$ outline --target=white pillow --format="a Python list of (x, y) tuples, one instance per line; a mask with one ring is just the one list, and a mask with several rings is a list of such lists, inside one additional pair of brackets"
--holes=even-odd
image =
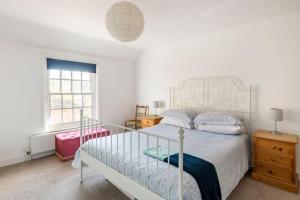
[(208, 113), (198, 114), (196, 118), (194, 120), (195, 126), (196, 124), (209, 125), (226, 125), (230, 126), (235, 125), (240, 125), (242, 124), (241, 119), (241, 117), (235, 116), (231, 114), (220, 112), (212, 112)]
[(165, 117), (170, 117), (180, 119), (185, 121), (186, 122), (192, 123), (194, 117), (190, 114), (184, 111), (177, 110), (171, 109), (172, 110), (168, 110), (162, 113), (161, 115)]
[(198, 130), (206, 131), (208, 132), (220, 134), (236, 135), (238, 134), (245, 133), (247, 132), (245, 127), (242, 125), (235, 125), (231, 126), (225, 125), (204, 125), (198, 124), (194, 127)]
[(180, 127), (187, 128), (187, 129), (191, 129), (193, 128), (193, 124), (192, 122), (188, 122), (184, 120), (178, 118), (170, 117), (164, 117), (160, 122), (160, 124), (167, 124)]

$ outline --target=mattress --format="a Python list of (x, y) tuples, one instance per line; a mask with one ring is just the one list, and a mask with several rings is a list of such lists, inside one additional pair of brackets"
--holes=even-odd
[[(137, 132), (127, 132), (121, 134), (94, 139), (87, 141), (84, 146), (85, 150), (98, 159), (130, 178), (138, 182), (165, 199), (177, 199), (178, 168), (144, 155), (143, 152), (146, 148), (156, 147), (156, 145), (167, 147), (167, 141), (150, 136), (147, 143), (147, 136), (143, 134), (139, 136)], [(199, 157), (210, 162), (215, 166), (219, 180), (222, 195), (222, 199), (226, 199), (237, 185), (249, 168), (249, 138), (247, 134), (233, 135), (226, 135), (210, 133), (193, 129), (185, 129), (184, 138), (184, 153)], [(184, 171), (184, 189), (183, 194), (185, 200), (201, 200), (201, 195), (197, 183), (193, 177)], [(177, 140), (178, 136), (178, 127), (165, 124), (160, 124), (149, 128), (143, 129), (143, 131)], [(80, 155), (78, 150), (72, 164), (74, 168), (80, 166)], [(178, 152), (178, 144), (170, 142), (170, 152)], [(138, 136), (140, 139), (140, 143), (138, 146)], [(123, 149), (124, 142), (126, 148)]]

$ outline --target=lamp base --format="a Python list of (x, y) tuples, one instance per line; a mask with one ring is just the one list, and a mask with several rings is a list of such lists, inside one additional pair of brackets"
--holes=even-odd
[(272, 131), (271, 133), (275, 135), (281, 135), (281, 133), (276, 131)]

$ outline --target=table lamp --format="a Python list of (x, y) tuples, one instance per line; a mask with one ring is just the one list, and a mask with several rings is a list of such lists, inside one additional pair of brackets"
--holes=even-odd
[(283, 121), (283, 110), (278, 108), (270, 108), (269, 117), (269, 119), (275, 121), (275, 126), (273, 132), (272, 130), (272, 134), (279, 134), (281, 133), (277, 132), (277, 121)]
[(154, 107), (155, 113), (155, 117), (157, 114), (157, 108), (161, 107), (160, 106), (160, 102), (158, 101), (153, 101), (152, 104), (153, 109)]

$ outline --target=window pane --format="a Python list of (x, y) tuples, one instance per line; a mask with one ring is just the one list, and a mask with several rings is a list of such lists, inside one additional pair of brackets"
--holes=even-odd
[(85, 107), (92, 106), (92, 95), (83, 95), (83, 106)]
[(62, 74), (60, 75), (62, 75), (62, 79), (71, 79), (71, 71), (66, 71), (62, 70)]
[(51, 103), (51, 109), (56, 109), (61, 108), (61, 95), (51, 95), (51, 101), (50, 99)]
[(81, 80), (81, 72), (79, 72), (73, 71), (72, 74), (72, 79), (79, 80)]
[(87, 72), (82, 72), (82, 80), (90, 80), (90, 78), (91, 74)]
[(91, 91), (91, 86), (90, 81), (82, 81), (82, 87), (83, 93), (90, 93)]
[(72, 108), (72, 95), (63, 95), (63, 108)]
[(71, 81), (67, 80), (62, 80), (62, 93), (71, 93)]
[(72, 112), (73, 114), (72, 109), (63, 109), (63, 121), (64, 123), (68, 122), (72, 122)]
[[(51, 124), (68, 123), (75, 121), (77, 122), (80, 121), (80, 111), (82, 107), (84, 107), (83, 112), (84, 116), (91, 118), (93, 115), (93, 86), (92, 84), (95, 76), (93, 73), (68, 70), (63, 70), (49, 69), (48, 71), (50, 98), (49, 106), (50, 114), (50, 120)], [(85, 93), (91, 93), (86, 95)]]
[(51, 124), (54, 124), (61, 123), (61, 110), (51, 110), (50, 116), (50, 120)]
[(76, 93), (81, 93), (81, 81), (72, 81), (73, 92)]
[(55, 79), (60, 79), (60, 70), (56, 70), (50, 69), (49, 72), (49, 77)]
[(49, 86), (50, 90), (50, 93), (59, 93), (60, 91), (60, 80), (50, 80), (50, 88)]
[(83, 115), (86, 117), (92, 118), (92, 108), (84, 108), (83, 111)]
[(82, 95), (73, 95), (74, 107), (82, 107)]
[(74, 121), (80, 121), (80, 108), (76, 108), (78, 109), (74, 109)]

